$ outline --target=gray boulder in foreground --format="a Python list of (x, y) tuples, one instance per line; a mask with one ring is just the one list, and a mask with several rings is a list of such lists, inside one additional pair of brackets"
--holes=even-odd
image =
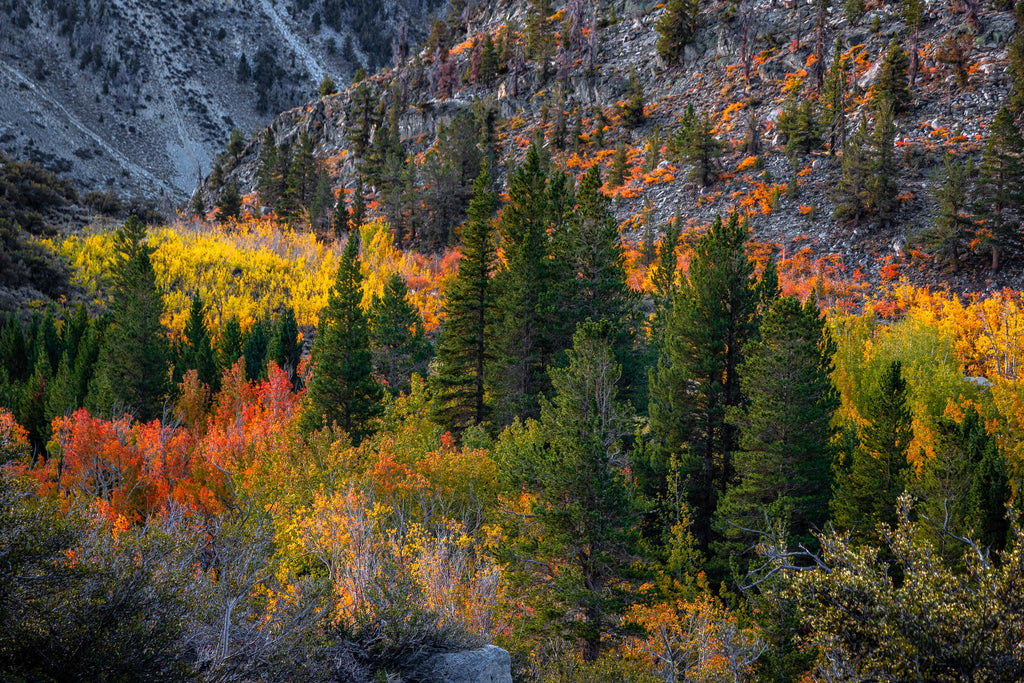
[(510, 654), (503, 649), (493, 645), (487, 645), (480, 649), (476, 650), (437, 654), (431, 660), (432, 679), (441, 683), (512, 683)]

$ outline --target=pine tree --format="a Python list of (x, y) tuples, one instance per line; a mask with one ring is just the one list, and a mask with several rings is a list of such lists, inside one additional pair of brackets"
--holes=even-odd
[[(936, 423), (937, 439), (934, 456), (923, 461), (916, 492), (922, 497), (921, 511), (939, 524), (946, 523), (951, 533), (978, 539), (984, 547), (1001, 550), (1007, 542), (1010, 525), (1005, 506), (1010, 494), (1006, 462), (993, 435), (988, 433), (983, 419), (972, 404), (959, 420), (944, 415)], [(961, 545), (957, 544), (949, 552), (959, 554)], [(944, 547), (949, 541), (943, 536), (940, 541)]]
[(269, 127), (264, 134), (259, 157), (257, 175), (257, 190), (261, 205), (275, 207), (284, 193), (285, 187), (286, 170), (290, 163), (290, 152), (275, 145), (273, 133)]
[(267, 370), (266, 359), (271, 331), (270, 326), (266, 318), (261, 316), (255, 320), (246, 332), (243, 338), (243, 354), (247, 379), (252, 382), (260, 381), (266, 377)]
[(834, 218), (848, 221), (857, 227), (868, 213), (867, 188), (868, 177), (867, 124), (863, 118), (861, 124), (843, 148), (842, 155), (842, 174), (839, 182), (830, 196), (834, 204)]
[(888, 363), (868, 396), (863, 412), (865, 422), (848, 462), (836, 461), (834, 495), (831, 504), (833, 518), (839, 529), (856, 530), (861, 538), (874, 539), (877, 525), (883, 522), (893, 526), (896, 520), (896, 501), (909, 482), (908, 448), (913, 437), (912, 414), (908, 403), (909, 391), (908, 382), (903, 378), (901, 363), (897, 360)]
[(664, 13), (657, 25), (658, 34), (657, 49), (659, 54), (666, 62), (671, 63), (681, 59), (685, 47), (694, 37), (700, 10), (699, 5), (699, 0), (669, 0), (665, 7)]
[(877, 100), (887, 102), (895, 115), (907, 110), (912, 100), (907, 71), (909, 64), (908, 57), (895, 39), (888, 45), (879, 76), (873, 88), (873, 97)]
[(944, 173), (937, 177), (935, 185), (935, 196), (939, 203), (939, 212), (931, 229), (922, 234), (924, 244), (936, 251), (939, 256), (949, 261), (953, 273), (959, 272), (962, 258), (968, 252), (970, 243), (974, 238), (975, 230), (974, 217), (968, 213), (968, 197), (973, 178), (973, 163), (971, 159), (959, 162), (947, 153), (944, 159)]
[(236, 182), (233, 179), (224, 189), (217, 203), (217, 210), (215, 216), (215, 220), (220, 223), (225, 223), (232, 219), (237, 220), (240, 216), (242, 201)]
[[(155, 273), (150, 258), (153, 248), (145, 244), (146, 227), (137, 217), (131, 216), (114, 236), (115, 260), (110, 308), (112, 313), (111, 325), (104, 331), (97, 375), (103, 375), (96, 389), (104, 395), (106, 386), (122, 407), (134, 411), (138, 418), (145, 421), (159, 416), (168, 387), (168, 350), (162, 327), (163, 301), (157, 287)], [(96, 406), (108, 414), (114, 405)]]
[(632, 128), (640, 126), (645, 121), (644, 106), (644, 90), (643, 85), (634, 68), (631, 67), (628, 82), (628, 88), (625, 101), (621, 108), (621, 112), (623, 121), (626, 126)]
[(375, 419), (382, 413), (384, 391), (373, 374), (367, 319), (361, 307), (363, 283), (358, 252), (358, 239), (354, 232), (346, 246), (326, 307), (321, 315), (311, 354), (311, 377), (306, 394), (301, 423), (306, 432), (334, 424), (344, 429), (356, 446), (375, 431)]
[(622, 474), (630, 465), (621, 440), (630, 432), (630, 407), (618, 400), (617, 384), (622, 374), (611, 348), (612, 329), (608, 324), (588, 322), (577, 328), (566, 369), (550, 369), (555, 394), (552, 402), (543, 402), (537, 446), (503, 450), (514, 453), (499, 465), (513, 487), (534, 495), (528, 523), (509, 518), (508, 538), (499, 552), (508, 565), (513, 580), (545, 589), (530, 592), (535, 625), (548, 638), (558, 635), (583, 644), (583, 659), (596, 661), (610, 639), (615, 640), (621, 615), (629, 598), (623, 580), (629, 576), (635, 557), (637, 509), (628, 478)]
[(999, 268), (1002, 253), (1007, 251), (1014, 252), (1021, 247), (1021, 221), (1024, 216), (1024, 141), (1012, 114), (1006, 107), (1002, 107), (997, 113), (990, 127), (982, 156), (975, 209), (987, 232), (986, 240), (992, 255), (991, 267), (993, 271)]
[(1018, 32), (1016, 36), (1011, 40), (1008, 49), (1008, 58), (1013, 89), (1010, 98), (1010, 105), (1015, 113), (1019, 114), (1024, 112), (1024, 33)]
[(500, 423), (510, 423), (514, 416), (539, 417), (538, 395), (550, 386), (546, 370), (556, 352), (561, 351), (557, 320), (551, 309), (559, 299), (561, 274), (552, 256), (552, 246), (547, 232), (561, 223), (558, 204), (551, 195), (555, 185), (549, 182), (539, 148), (531, 144), (523, 162), (510, 174), (508, 200), (503, 209), (498, 228), (505, 257), (505, 267), (495, 273), (493, 285), (497, 296), (493, 370), (489, 372), (499, 408), (496, 418)]
[(777, 129), (786, 137), (785, 152), (791, 155), (797, 152), (809, 154), (821, 144), (820, 136), (813, 103), (805, 97), (801, 99), (796, 94), (789, 96), (778, 120)]
[(370, 134), (376, 122), (374, 112), (373, 95), (365, 81), (360, 81), (352, 93), (351, 104), (347, 116), (348, 125), (347, 130), (348, 138), (352, 145), (356, 157), (361, 159), (365, 156), (370, 140)]
[(336, 207), (339, 200), (335, 196), (326, 168), (321, 163), (317, 163), (316, 180), (311, 198), (308, 205), (309, 223), (310, 227), (319, 232), (324, 232), (331, 227), (330, 214), (332, 208)]
[(233, 316), (225, 322), (217, 342), (217, 364), (220, 374), (232, 367), (243, 355), (243, 336), (241, 326), (237, 317)]
[(278, 212), (284, 216), (298, 216), (309, 210), (320, 177), (319, 164), (313, 154), (313, 142), (309, 135), (304, 132), (301, 137), (299, 146), (293, 155), (285, 180), (284, 193), (278, 205)]
[(726, 408), (743, 403), (737, 370), (743, 358), (743, 348), (756, 333), (759, 294), (752, 264), (745, 251), (748, 229), (735, 213), (724, 223), (719, 217), (697, 243), (687, 279), (677, 293), (664, 337), (658, 367), (651, 372), (649, 415), (655, 450), (651, 469), (665, 477), (671, 462), (678, 462), (688, 492), (690, 508), (694, 516), (694, 534), (705, 550), (712, 539), (711, 521), (719, 494), (733, 477), (732, 454), (737, 448), (735, 428), (725, 422)]
[(624, 142), (620, 140), (616, 144), (615, 153), (613, 159), (612, 167), (609, 173), (608, 186), (613, 189), (623, 185), (628, 164), (627, 159), (627, 148)]
[(353, 195), (351, 214), (349, 220), (349, 231), (357, 230), (367, 221), (367, 216), (366, 205), (361, 174), (357, 174), (356, 183)]
[(327, 97), (337, 93), (337, 89), (336, 85), (329, 75), (325, 75), (319, 84), (318, 91), (321, 98)]
[(832, 62), (826, 75), (821, 95), (822, 109), (819, 120), (822, 130), (827, 134), (829, 146), (829, 154), (833, 155), (845, 145), (846, 135), (845, 113), (848, 85), (848, 67), (843, 57), (840, 37), (837, 35)]
[(866, 207), (875, 218), (884, 223), (888, 223), (898, 208), (898, 184), (899, 170), (895, 152), (895, 126), (893, 120), (893, 107), (884, 98), (874, 108), (875, 117), (873, 129), (870, 138), (870, 161), (865, 188)]
[(681, 217), (678, 213), (674, 220), (667, 224), (662, 238), (658, 245), (656, 265), (652, 276), (654, 312), (650, 324), (651, 329), (650, 338), (654, 344), (661, 344), (665, 329), (671, 316), (672, 307), (675, 294), (678, 290), (677, 273), (678, 256), (677, 251), (680, 235)]
[(12, 310), (7, 315), (0, 337), (0, 367), (6, 368), (10, 382), (17, 382), (22, 381), (28, 378), (30, 365), (28, 354), (28, 347), (21, 321)]
[[(608, 198), (601, 192), (602, 182), (598, 165), (594, 165), (583, 178), (576, 193), (576, 205), (568, 224), (569, 251), (576, 256), (572, 268), (576, 275), (575, 296), (571, 305), (578, 322), (587, 319), (609, 321), (618, 334), (631, 325), (634, 301), (626, 283), (625, 260), (617, 223), (611, 211)], [(620, 361), (625, 350), (617, 343), (615, 348)]]
[(608, 322), (611, 327), (612, 347), (617, 360), (623, 367), (622, 396), (639, 405), (646, 404), (646, 355), (642, 346), (643, 339), (639, 333), (639, 300), (628, 286), (625, 268), (625, 256), (617, 223), (610, 207), (610, 201), (601, 191), (600, 169), (595, 164), (583, 178), (576, 193), (576, 203), (566, 227), (564, 251), (574, 257), (568, 261), (571, 273), (575, 275), (563, 317), (575, 325), (587, 320)]
[(473, 186), (473, 196), (462, 232), (459, 268), (443, 306), (445, 317), (437, 347), (438, 372), (434, 377), (437, 405), (435, 413), (439, 423), (458, 432), (469, 426), (481, 424), (487, 419), (489, 406), (485, 403), (485, 371), (493, 356), (493, 323), (495, 315), (495, 295), (491, 280), (496, 264), (496, 257), (492, 223), (495, 204), (488, 167), (485, 163)]
[(216, 391), (219, 384), (219, 379), (211, 337), (205, 322), (205, 307), (201, 298), (197, 292), (193, 295), (188, 319), (185, 326), (183, 338), (178, 345), (174, 380), (175, 384), (181, 382), (184, 375), (190, 369), (196, 370), (199, 379), (210, 387), (212, 391)]
[(688, 104), (679, 129), (671, 142), (672, 149), (676, 157), (693, 165), (692, 177), (706, 187), (716, 181), (716, 161), (722, 150), (722, 143), (713, 136), (713, 126), (709, 115), (706, 111), (698, 115), (690, 104)]
[(62, 417), (70, 414), (79, 407), (79, 401), (75, 385), (70, 354), (65, 351), (51, 381), (47, 383), (45, 393), (45, 419), (48, 424), (57, 417)]
[(409, 299), (407, 286), (399, 274), (393, 273), (380, 296), (373, 299), (368, 312), (371, 351), (376, 372), (385, 380), (388, 390), (394, 395), (410, 391), (410, 378), (415, 373), (424, 374), (432, 349), (426, 338), (422, 319), (419, 312)]
[(481, 57), (480, 78), (483, 85), (488, 86), (492, 85), (499, 71), (498, 53), (490, 33), (491, 32), (487, 32), (483, 40)]
[(231, 132), (228, 144), (226, 150), (228, 154), (233, 157), (238, 157), (244, 149), (245, 143), (245, 139), (242, 133), (237, 129), (233, 129)]
[(49, 437), (49, 422), (46, 411), (46, 390), (53, 377), (53, 371), (49, 363), (48, 357), (41, 345), (37, 345), (35, 362), (29, 378), (18, 397), (18, 402), (13, 411), (17, 422), (26, 430), (33, 453), (33, 460), (40, 457), (46, 457), (46, 444)]
[(302, 346), (298, 339), (300, 332), (292, 306), (287, 306), (275, 324), (273, 332), (268, 343), (266, 362), (274, 362), (280, 368), (294, 374), (297, 370), (301, 360)]
[(339, 194), (336, 201), (332, 221), (332, 229), (335, 241), (340, 242), (343, 237), (348, 233), (351, 216), (348, 206), (346, 204), (343, 190)]
[[(739, 450), (735, 456), (736, 482), (719, 501), (718, 516), (723, 525), (734, 524), (750, 529), (764, 528), (764, 514), (770, 509), (783, 517), (794, 543), (812, 544), (811, 531), (822, 527), (828, 516), (831, 457), (828, 446), (834, 432), (829, 424), (840, 401), (831, 380), (832, 360), (835, 348), (816, 305), (809, 300), (803, 307), (793, 296), (775, 299), (765, 316), (759, 330), (760, 341), (749, 348), (739, 372), (741, 386), (748, 402), (730, 410), (727, 419), (739, 428)], [(757, 540), (731, 526), (724, 529), (726, 538)]]

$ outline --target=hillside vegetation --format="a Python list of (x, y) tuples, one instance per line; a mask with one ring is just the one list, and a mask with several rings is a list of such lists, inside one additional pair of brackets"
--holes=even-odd
[(1024, 471), (1024, 299), (1019, 291), (1024, 183), (1021, 101), (1024, 53), (1015, 7), (980, 4), (712, 4), (675, 0), (659, 6), (536, 2), (453, 4), (419, 51), (395, 49), (396, 64), (280, 115), (249, 142), (236, 135), (183, 211), (162, 222), (153, 210), (75, 228), (77, 192), (36, 166), (4, 162), (6, 254), (50, 289), (24, 291), (0, 326), (0, 677), (17, 680), (428, 681), (431, 654), (495, 643), (511, 652), (514, 680), (556, 682), (1017, 680), (1024, 677), (1024, 534), (1018, 510)]

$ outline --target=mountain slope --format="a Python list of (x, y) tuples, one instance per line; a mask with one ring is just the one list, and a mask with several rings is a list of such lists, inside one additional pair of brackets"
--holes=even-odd
[[(877, 118), (873, 93), (890, 42), (911, 50), (915, 42), (900, 4), (875, 4), (864, 8), (808, 4), (702, 2), (695, 33), (676, 60), (667, 61), (657, 52), (657, 27), (666, 10), (571, 0), (563, 6), (521, 2), (471, 3), (448, 21), (446, 33), (432, 35), (428, 47), (399, 68), (379, 72), (368, 82), (377, 111), (373, 129), (385, 131), (388, 111), (397, 92), (400, 137), (422, 185), (424, 152), (437, 145), (438, 125), (450, 123), (458, 112), (485, 105), (497, 113), (499, 179), (538, 134), (559, 165), (578, 174), (595, 162), (610, 173), (618, 144), (625, 148), (625, 185), (607, 188), (627, 237), (642, 241), (646, 224), (651, 239), (677, 210), (695, 231), (717, 214), (737, 208), (748, 215), (757, 239), (791, 266), (838, 277), (892, 278), (895, 269), (925, 281), (947, 277), (947, 265), (923, 248), (922, 236), (933, 223), (938, 208), (935, 177), (945, 152), (978, 158), (993, 116), (1012, 91), (1006, 47), (1016, 31), (1014, 13), (987, 6), (946, 2), (924, 6), (916, 44), (919, 63), (908, 109), (897, 113), (891, 151), (896, 163), (894, 211), (887, 219), (833, 217), (842, 169), (842, 149), (830, 149), (828, 130), (810, 150), (787, 151), (779, 120), (792, 105), (808, 101), (820, 119), (824, 99), (815, 79), (816, 62), (830, 68), (836, 39), (849, 75), (843, 120), (846, 137), (853, 139), (862, 120), (870, 132)], [(275, 143), (293, 146), (308, 132), (318, 156), (328, 162), (334, 187), (350, 190), (364, 161), (355, 154), (350, 133), (357, 105), (352, 89), (282, 114), (270, 125)], [(670, 140), (679, 132), (687, 106), (707, 113), (722, 150), (709, 185), (694, 181), (688, 161), (674, 157)], [(966, 290), (1016, 284), (1015, 268), (985, 274), (983, 249), (977, 250), (975, 270), (963, 269), (947, 281)], [(262, 133), (237, 160), (228, 160), (221, 182), (237, 180), (244, 193), (255, 190)], [(646, 117), (635, 127), (623, 120), (631, 72), (643, 86)], [(490, 83), (479, 77), (484, 35), (505, 46), (498, 74)], [(207, 207), (214, 205), (221, 183), (206, 181), (200, 191)], [(574, 125), (581, 131), (578, 143), (571, 140)], [(558, 149), (557, 137), (571, 139)]]
[(31, 159), (73, 178), (80, 188), (182, 200), (207, 171), (235, 128), (251, 133), (266, 125), (273, 113), (307, 100), (325, 75), (345, 82), (360, 65), (374, 67), (390, 59), (391, 38), (408, 26), (409, 40), (419, 39), (431, 2), (387, 3), (386, 12), (379, 0), (175, 0), (153, 3), (130, 0), (8, 0), (0, 4), (0, 149), (17, 158)]

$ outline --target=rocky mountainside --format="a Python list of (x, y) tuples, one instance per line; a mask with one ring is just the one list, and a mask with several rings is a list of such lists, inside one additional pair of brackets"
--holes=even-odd
[(33, 160), (72, 179), (80, 189), (181, 200), (187, 196), (224, 148), (234, 128), (250, 134), (266, 125), (275, 113), (311, 98), (324, 76), (346, 83), (361, 66), (373, 69), (390, 60), (394, 36), (412, 42), (422, 39), (427, 16), (436, 8), (432, 0), (170, 0), (161, 3), (132, 0), (3, 0), (0, 4), (0, 149), (15, 158)]
[[(897, 271), (920, 281), (945, 280), (955, 288), (974, 290), (1019, 284), (1018, 269), (1004, 266), (1020, 254), (1006, 250), (1003, 269), (989, 273), (982, 247), (965, 258), (978, 268), (955, 268), (924, 244), (938, 212), (937, 190), (945, 152), (979, 160), (991, 121), (1012, 92), (1008, 47), (1017, 29), (1012, 6), (965, 1), (836, 3), (755, 1), (691, 3), (698, 11), (694, 30), (675, 59), (659, 54), (657, 26), (672, 5), (569, 0), (565, 3), (472, 2), (401, 67), (380, 71), (364, 84), (378, 108), (373, 130), (387, 131), (389, 109), (394, 110), (402, 143), (414, 168), (437, 143), (438, 126), (475, 107), (486, 107), (496, 115), (499, 176), (538, 138), (552, 153), (557, 164), (576, 173), (597, 162), (608, 176), (617, 150), (627, 163), (622, 187), (607, 186), (627, 238), (651, 240), (677, 211), (694, 230), (733, 208), (749, 214), (756, 239), (773, 251), (792, 267), (864, 283), (894, 278)], [(844, 216), (836, 210), (843, 171), (842, 139), (854, 140), (862, 123), (864, 145), (878, 122), (875, 92), (890, 44), (916, 58), (908, 102), (896, 111), (890, 141), (893, 206), (887, 215)], [(351, 144), (361, 111), (354, 87), (279, 115), (269, 127), (275, 144), (297, 145), (306, 132), (318, 157), (326, 161), (334, 188), (351, 192), (364, 161)], [(672, 152), (688, 106), (706, 114), (718, 148), (709, 179), (695, 178), (692, 161)], [(198, 189), (206, 207), (212, 206), (225, 185), (234, 180), (244, 193), (257, 190), (262, 132), (214, 179)], [(838, 53), (844, 76), (843, 117), (827, 125), (824, 83)], [(792, 136), (782, 122), (806, 102), (812, 129), (808, 145), (786, 144)], [(644, 117), (627, 122), (632, 76), (643, 89)], [(480, 75), (486, 40), (502, 53), (494, 76)], [(371, 186), (369, 200), (382, 198)]]

